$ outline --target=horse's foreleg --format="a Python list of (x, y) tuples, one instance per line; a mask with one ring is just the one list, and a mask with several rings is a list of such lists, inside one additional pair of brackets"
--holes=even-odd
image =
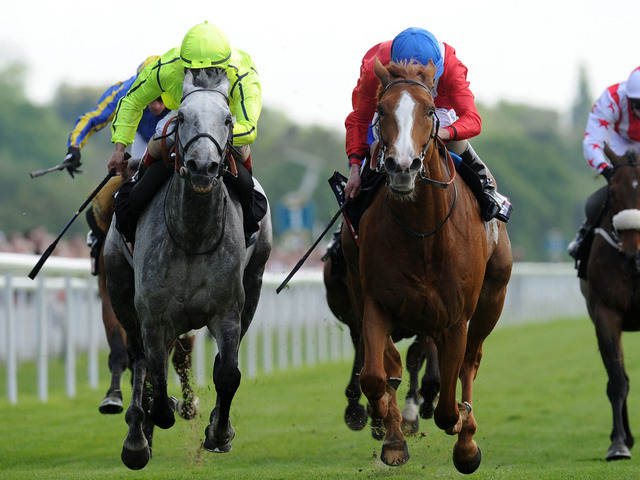
[(350, 429), (357, 431), (362, 430), (366, 425), (368, 415), (366, 409), (360, 404), (360, 400), (362, 393), (360, 385), (359, 376), (363, 366), (364, 349), (360, 333), (355, 334), (352, 331), (352, 339), (354, 346), (354, 360), (350, 379), (345, 392), (348, 403), (344, 416), (345, 422)]
[(629, 380), (625, 370), (621, 341), (621, 320), (618, 315), (610, 311), (603, 311), (602, 307), (594, 316), (594, 320), (600, 353), (608, 376), (607, 395), (612, 406), (613, 420), (613, 428), (610, 436), (611, 444), (606, 455), (606, 460), (631, 459), (630, 449), (634, 443), (634, 439), (629, 427), (626, 401), (629, 389)]
[(143, 336), (144, 340), (144, 346), (146, 357), (151, 360), (148, 366), (153, 392), (153, 402), (151, 408), (151, 417), (155, 425), (161, 428), (166, 429), (171, 428), (175, 422), (175, 411), (177, 407), (177, 399), (173, 397), (168, 397), (167, 384), (168, 362), (168, 353), (170, 346), (165, 343), (164, 332), (158, 325), (152, 325), (145, 329)]
[(129, 360), (126, 348), (126, 333), (117, 320), (112, 308), (107, 289), (106, 284), (104, 260), (102, 255), (100, 255), (100, 273), (98, 277), (98, 285), (102, 308), (102, 318), (107, 340), (110, 350), (108, 361), (109, 369), (111, 373), (111, 383), (105, 397), (100, 404), (99, 411), (104, 414), (117, 414), (122, 412), (123, 408), (121, 386), (120, 388), (122, 374), (127, 368), (129, 364)]
[(382, 418), (386, 429), (386, 434), (383, 445), (380, 459), (388, 465), (397, 466), (405, 464), (409, 458), (409, 452), (401, 428), (401, 414), (397, 404), (396, 390), (401, 380), (402, 370), (402, 363), (400, 355), (395, 347), (391, 338), (392, 326), (379, 309), (376, 302), (369, 297), (365, 300), (363, 331), (364, 350), (365, 354), (363, 367), (360, 377), (360, 381), (363, 393), (368, 397), (372, 418)]
[(179, 337), (174, 344), (174, 350), (172, 360), (173, 366), (179, 377), (181, 385), (182, 394), (182, 398), (178, 403), (178, 411), (181, 417), (185, 419), (190, 420), (194, 418), (197, 412), (198, 400), (193, 391), (190, 384), (191, 360), (191, 355), (194, 343), (194, 335), (190, 333)]
[(420, 406), (420, 415), (424, 420), (433, 417), (435, 407), (437, 403), (440, 389), (440, 377), (438, 359), (438, 352), (435, 343), (431, 337), (425, 337), (425, 348), (426, 366), (424, 375), (421, 382), (420, 394), (423, 400)]
[(143, 406), (143, 398), (145, 387), (146, 369), (146, 361), (142, 347), (138, 342), (132, 342), (131, 349), (133, 358), (132, 363), (133, 374), (131, 403), (125, 415), (125, 419), (129, 428), (127, 436), (124, 442), (121, 457), (124, 464), (129, 468), (135, 470), (143, 468), (148, 462), (150, 458), (150, 447), (146, 436), (143, 427), (145, 420), (145, 409)]
[(216, 406), (210, 414), (210, 423), (205, 430), (205, 438), (203, 446), (206, 450), (217, 453), (226, 453), (232, 450), (231, 442), (235, 435), (235, 431), (230, 421), (230, 409), (233, 398), (241, 382), (241, 373), (238, 367), (238, 354), (241, 335), (239, 321), (229, 322), (226, 328), (222, 328), (215, 333), (219, 352), (214, 359), (213, 378), (217, 394)]
[(434, 420), (437, 426), (448, 434), (455, 435), (459, 433), (462, 427), (462, 416), (456, 398), (456, 387), (465, 352), (467, 328), (467, 320), (461, 317), (457, 323), (441, 332), (434, 338), (438, 349), (438, 361), (440, 368), (441, 385), (439, 402), (434, 412)]
[(424, 399), (420, 397), (419, 386), (419, 372), (425, 360), (425, 356), (427, 337), (418, 334), (415, 340), (409, 347), (407, 354), (407, 358), (406, 367), (409, 374), (409, 387), (407, 393), (405, 407), (402, 412), (402, 429), (405, 434), (410, 434), (417, 433), (419, 429), (419, 410)]

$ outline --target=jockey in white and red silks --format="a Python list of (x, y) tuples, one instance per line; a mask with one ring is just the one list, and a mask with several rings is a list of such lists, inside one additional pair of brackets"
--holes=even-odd
[(607, 180), (607, 185), (599, 189), (588, 198), (585, 207), (586, 217), (575, 238), (568, 246), (568, 252), (576, 261), (579, 276), (584, 274), (579, 265), (582, 260), (588, 253), (590, 242), (584, 242), (594, 227), (596, 227), (607, 206), (608, 192), (608, 186), (614, 170), (604, 154), (604, 144), (607, 143), (616, 155), (623, 155), (630, 150), (640, 153), (640, 66), (632, 71), (627, 81), (613, 85), (606, 89), (596, 101), (589, 114), (583, 142), (584, 157), (591, 168)]
[(596, 101), (589, 115), (583, 142), (584, 156), (590, 167), (607, 178), (609, 171), (602, 173), (612, 167), (603, 153), (604, 142), (608, 142), (613, 151), (619, 155), (623, 155), (627, 150), (632, 149), (640, 152), (640, 66), (632, 72), (627, 81), (613, 85), (606, 89)]

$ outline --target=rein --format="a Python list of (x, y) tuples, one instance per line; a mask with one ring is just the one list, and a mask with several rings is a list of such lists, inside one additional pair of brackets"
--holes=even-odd
[(227, 209), (228, 195), (223, 195), (223, 212), (220, 233), (219, 237), (212, 247), (203, 251), (192, 251), (185, 248), (177, 241), (169, 227), (166, 208), (168, 193), (176, 176), (174, 173), (171, 178), (169, 187), (165, 191), (163, 202), (163, 214), (166, 228), (170, 238), (176, 245), (188, 255), (192, 256), (195, 255), (205, 255), (210, 254), (216, 251), (220, 245), (223, 239), (225, 230)]
[(425, 233), (416, 232), (412, 230), (405, 225), (400, 220), (391, 209), (388, 201), (389, 193), (386, 194), (385, 201), (387, 209), (396, 223), (401, 227), (401, 229), (410, 235), (419, 239), (426, 238), (435, 234), (441, 229), (451, 216), (454, 210), (457, 203), (457, 188), (454, 183), (454, 199), (448, 213), (438, 226), (434, 228), (431, 232), (424, 234)]

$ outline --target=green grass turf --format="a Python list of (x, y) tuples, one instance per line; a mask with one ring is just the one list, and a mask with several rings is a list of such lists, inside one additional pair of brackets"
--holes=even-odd
[[(290, 370), (243, 381), (232, 406), (232, 420), (237, 433), (229, 454), (210, 454), (199, 447), (215, 400), (213, 385), (197, 389), (201, 406), (199, 416), (191, 423), (178, 418), (172, 430), (155, 430), (153, 458), (143, 471), (130, 471), (121, 463), (120, 452), (127, 429), (123, 416), (102, 416), (96, 409), (107, 387), (106, 354), (102, 356), (100, 390), (93, 391), (80, 381), (76, 399), (65, 399), (62, 363), (58, 361), (50, 366), (50, 399), (45, 405), (37, 399), (34, 364), (22, 364), (19, 373), (19, 404), (13, 406), (6, 401), (5, 370), (0, 371), (0, 480), (9, 479), (252, 479), (299, 479), (462, 478), (451, 462), (451, 452), (455, 439), (436, 428), (432, 420), (423, 420), (419, 434), (408, 438), (411, 459), (405, 466), (393, 468), (382, 464), (378, 459), (381, 443), (372, 438), (368, 429), (353, 433), (343, 424), (344, 392), (350, 369), (348, 362)], [(584, 319), (499, 328), (485, 341), (484, 356), (474, 392), (474, 413), (479, 426), (476, 438), (483, 452), (483, 462), (471, 479), (626, 479), (640, 476), (640, 457), (610, 464), (604, 461), (611, 425), (610, 406), (605, 393), (606, 379), (590, 320)], [(625, 334), (626, 365), (631, 381), (629, 408), (632, 429), (640, 428), (635, 385), (640, 385), (640, 335)], [(86, 365), (78, 365), (78, 379), (86, 379)], [(402, 406), (407, 381), (399, 388)], [(178, 395), (177, 385), (170, 384), (171, 394)], [(125, 388), (126, 404), (131, 389)]]

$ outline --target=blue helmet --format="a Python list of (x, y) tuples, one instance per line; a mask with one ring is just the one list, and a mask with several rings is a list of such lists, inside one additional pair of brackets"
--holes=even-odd
[(424, 65), (428, 64), (429, 60), (433, 60), (436, 67), (436, 79), (443, 73), (443, 58), (438, 41), (431, 33), (424, 29), (411, 27), (398, 34), (393, 40), (391, 48), (391, 60), (395, 62), (415, 60)]

